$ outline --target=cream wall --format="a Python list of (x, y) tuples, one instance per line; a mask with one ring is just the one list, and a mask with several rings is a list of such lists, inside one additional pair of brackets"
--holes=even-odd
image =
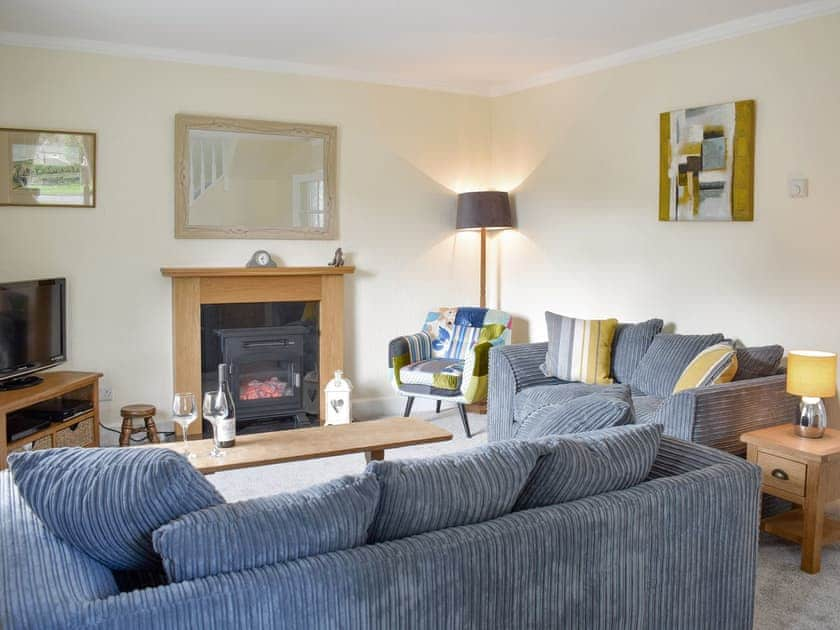
[[(627, 321), (660, 316), (681, 332), (720, 331), (749, 343), (840, 350), (837, 236), (840, 232), (837, 155), (840, 105), (840, 16), (831, 16), (492, 99), (274, 74), (30, 49), (0, 48), (0, 79), (16, 88), (0, 97), (0, 126), (72, 128), (98, 132), (98, 204), (96, 209), (0, 208), (0, 280), (65, 275), (69, 280), (71, 368), (103, 370), (117, 405), (133, 400), (167, 406), (171, 393), (170, 286), (157, 270), (164, 265), (241, 265), (257, 247), (269, 249), (286, 265), (323, 265), (339, 243), (359, 268), (347, 286), (347, 372), (354, 381), (358, 415), (377, 415), (394, 403), (386, 383), (386, 343), (393, 335), (417, 329), (427, 306), (477, 302), (477, 234), (453, 234), (455, 192), (491, 186), (512, 190), (519, 229), (493, 236), (490, 245), (489, 301), (515, 314), (514, 341), (545, 339), (544, 309), (582, 316), (615, 316)], [(339, 125), (340, 241), (198, 241), (173, 239), (173, 115), (179, 111)], [(745, 98), (757, 100), (756, 221), (743, 224), (674, 224), (657, 222), (658, 114), (666, 110)], [(789, 175), (808, 176), (812, 189), (807, 200), (787, 197)]]
[[(686, 333), (719, 331), (750, 344), (782, 343), (789, 349), (802, 347), (840, 351), (840, 294), (838, 281), (840, 224), (840, 164), (837, 153), (840, 142), (840, 16), (835, 15), (561, 82), (493, 100), (493, 138), (494, 184), (514, 192), (518, 231), (499, 236), (500, 293), (494, 299), (521, 318), (532, 339), (545, 339), (544, 309), (585, 317), (615, 316), (627, 322), (659, 316)], [(658, 114), (663, 111), (740, 99), (756, 99), (757, 119), (755, 221), (751, 223), (662, 223), (657, 220), (658, 178)], [(811, 190), (808, 199), (790, 199), (786, 181), (791, 174), (809, 177)]]
[[(475, 235), (454, 235), (455, 188), (485, 185), (489, 170), (490, 102), (481, 98), (274, 74), (35, 49), (0, 48), (0, 84), (11, 87), (0, 94), (0, 126), (93, 130), (98, 133), (98, 192), (96, 209), (38, 208), (0, 208), (0, 280), (67, 276), (69, 291), (69, 367), (102, 371), (115, 396), (106, 420), (115, 422), (117, 405), (140, 400), (168, 408), (172, 395), (170, 282), (159, 274), (160, 266), (243, 266), (255, 249), (266, 248), (287, 265), (324, 265), (340, 244), (358, 270), (346, 287), (347, 374), (355, 382), (360, 414), (377, 414), (381, 396), (390, 396), (386, 367), (388, 339), (420, 328), (427, 307), (478, 299)], [(339, 241), (286, 241), (176, 240), (173, 236), (173, 115), (180, 112), (338, 125), (339, 131), (338, 201), (340, 208)]]

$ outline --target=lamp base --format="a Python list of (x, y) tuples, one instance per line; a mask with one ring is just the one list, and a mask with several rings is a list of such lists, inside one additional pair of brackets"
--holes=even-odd
[(803, 397), (800, 406), (800, 410), (799, 417), (794, 424), (795, 433), (801, 437), (814, 439), (823, 437), (827, 423), (827, 413), (823, 402), (821, 398)]

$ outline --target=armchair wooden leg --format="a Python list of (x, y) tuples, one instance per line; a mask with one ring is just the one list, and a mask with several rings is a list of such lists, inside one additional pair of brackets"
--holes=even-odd
[(437, 400), (436, 403), (436, 414), (440, 414), (441, 410), (441, 400)]
[(472, 437), (469, 425), (466, 408), (465, 404), (458, 404), (458, 407), (465, 433), (468, 438)]
[(409, 417), (411, 412), (414, 400), (414, 397), (413, 397), (408, 396), (406, 402), (404, 412), (404, 417)]

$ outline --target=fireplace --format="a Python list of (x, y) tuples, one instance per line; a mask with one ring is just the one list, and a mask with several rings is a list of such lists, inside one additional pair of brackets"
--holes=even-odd
[[(205, 391), (217, 386), (217, 367), (219, 363), (228, 364), (230, 372), (229, 384), (236, 407), (237, 433), (244, 433), (307, 426), (318, 422), (318, 339), (317, 304), (310, 302), (279, 302), (275, 303), (209, 304), (201, 306), (202, 348), (202, 379)], [(212, 430), (207, 424), (203, 432), (209, 436)]]
[(303, 387), (306, 370), (315, 366), (305, 364), (305, 345), (314, 345), (307, 338), (314, 335), (313, 327), (301, 324), (276, 327), (219, 330), (224, 363), (230, 366), (232, 396), (235, 402), (238, 422), (280, 417), (294, 417), (297, 424), (310, 424), (304, 405)]
[[(222, 267), (200, 268), (162, 268), (161, 273), (172, 280), (172, 324), (173, 387), (175, 391), (202, 392), (209, 382), (218, 383), (215, 373), (206, 381), (206, 370), (214, 370), (221, 361), (220, 339), (215, 330), (283, 326), (305, 321), (314, 322), (316, 348), (313, 353), (317, 368), (316, 374), (305, 368), (303, 384), (304, 408), (318, 411), (306, 414), (321, 424), (325, 416), (324, 397), (317, 394), (324, 389), (335, 370), (344, 368), (344, 278), (355, 271), (352, 266), (340, 267), (288, 267), (266, 268)], [(205, 317), (205, 309), (209, 307), (243, 306), (251, 314), (246, 317), (227, 318), (212, 322)], [(191, 424), (189, 433), (196, 438), (203, 432), (202, 422)], [(216, 355), (212, 360), (203, 352), (203, 348), (215, 348)], [(249, 322), (248, 317), (259, 317), (256, 323)], [(314, 404), (306, 405), (310, 395)], [(207, 345), (211, 337), (216, 343)]]

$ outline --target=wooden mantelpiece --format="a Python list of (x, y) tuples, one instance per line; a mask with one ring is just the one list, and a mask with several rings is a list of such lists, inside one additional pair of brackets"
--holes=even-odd
[[(172, 279), (173, 365), (175, 390), (195, 393), (199, 402), (201, 397), (201, 304), (254, 303), (300, 301), (318, 301), (320, 306), (319, 315), (320, 338), (319, 347), (319, 372), (321, 393), (336, 369), (343, 369), (344, 355), (343, 325), (344, 305), (344, 275), (355, 272), (355, 267), (342, 267), (213, 268), (162, 268), (160, 273)], [(190, 426), (190, 435), (201, 435), (201, 421)], [(322, 425), (325, 417), (324, 397), (320, 395), (320, 414)]]

